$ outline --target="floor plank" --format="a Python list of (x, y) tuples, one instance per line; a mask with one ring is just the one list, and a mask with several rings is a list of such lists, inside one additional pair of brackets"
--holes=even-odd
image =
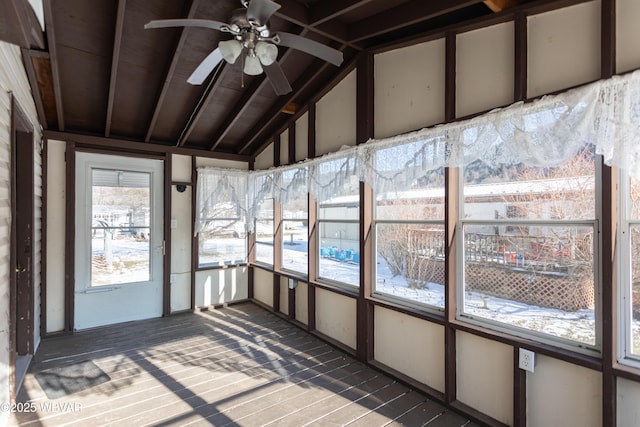
[[(249, 303), (217, 310), (115, 325), (66, 336), (48, 338), (43, 341), (26, 376), (18, 400), (36, 411), (12, 414), (11, 425), (38, 426), (88, 425), (95, 426), (175, 426), (179, 425), (254, 426), (348, 425), (355, 426), (472, 426), (468, 419), (439, 405), (420, 393), (372, 369), (297, 327), (253, 304)], [(55, 399), (50, 399), (34, 375), (41, 372), (79, 365), (90, 360), (109, 378), (107, 382)]]

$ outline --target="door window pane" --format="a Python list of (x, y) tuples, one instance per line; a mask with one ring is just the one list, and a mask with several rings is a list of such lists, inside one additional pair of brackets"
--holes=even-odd
[(150, 262), (150, 208), (151, 204), (150, 187), (151, 178), (149, 173), (96, 169), (92, 169), (91, 220), (91, 286), (115, 285), (124, 283), (148, 281), (151, 277)]

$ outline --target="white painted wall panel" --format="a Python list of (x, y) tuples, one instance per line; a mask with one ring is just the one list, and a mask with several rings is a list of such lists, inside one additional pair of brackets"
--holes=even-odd
[(602, 382), (600, 373), (589, 369), (537, 354), (534, 374), (527, 374), (527, 382), (528, 411), (527, 427), (568, 426), (594, 427), (602, 425)]
[(375, 138), (382, 138), (408, 132), (439, 123), (444, 122), (445, 76), (445, 45), (444, 38), (399, 49), (376, 55), (374, 68), (375, 88), (374, 86)]
[[(185, 191), (181, 193), (177, 191), (176, 187), (172, 185), (171, 220), (177, 221), (177, 228), (171, 230), (171, 269), (170, 273), (175, 277), (175, 281), (171, 285), (171, 311), (180, 311), (189, 309), (191, 304), (191, 254), (192, 232), (191, 205), (192, 207), (192, 187), (188, 185)], [(189, 170), (191, 170), (190, 157), (189, 159)]]
[(248, 163), (239, 161), (225, 160), (211, 158), (197, 157), (196, 160), (196, 167), (209, 167), (226, 168), (233, 169), (248, 170)]
[(47, 287), (46, 291), (47, 307), (46, 319), (47, 319), (46, 332), (53, 332), (62, 331), (64, 326), (65, 276), (65, 241), (66, 223), (65, 218), (66, 204), (65, 189), (66, 182), (65, 175), (65, 162), (66, 142), (49, 140), (48, 145), (47, 207), (47, 270), (46, 277)]
[[(458, 398), (461, 402), (494, 418), (508, 425), (513, 425), (513, 347), (463, 332), (458, 332), (456, 336), (457, 342), (457, 386)], [(551, 426), (564, 424), (547, 424)]]
[(268, 169), (274, 166), (274, 145), (275, 144), (271, 143), (256, 157), (255, 162), (255, 170), (263, 170)]
[(289, 148), (288, 144), (289, 136), (289, 131), (285, 130), (280, 137), (280, 165), (285, 165), (289, 164)]
[(616, 72), (621, 73), (640, 68), (640, 51), (639, 47), (640, 37), (640, 7), (640, 1), (636, 0), (616, 0), (616, 43), (617, 47), (616, 56)]
[(308, 326), (308, 285), (303, 282), (299, 282), (295, 292), (296, 304), (295, 306), (296, 310), (295, 316), (296, 320)]
[(617, 422), (619, 426), (640, 426), (640, 407), (637, 402), (640, 402), (640, 385), (639, 383), (622, 378), (618, 378), (617, 383)]
[(316, 106), (316, 155), (321, 155), (338, 151), (343, 145), (352, 146), (356, 144), (356, 73), (354, 70), (320, 100)]
[(196, 274), (196, 307), (205, 307), (248, 299), (248, 278), (247, 267), (236, 267), (238, 268), (221, 269), (198, 271)]
[(316, 291), (316, 329), (322, 333), (353, 349), (356, 349), (356, 299), (348, 297), (318, 288)]
[(442, 326), (381, 307), (375, 307), (374, 317), (375, 321), (374, 330), (374, 359), (408, 376), (441, 392), (445, 392), (444, 361), (444, 330)]
[(510, 104), (514, 99), (514, 24), (510, 22), (482, 29), (460, 34), (457, 37), (456, 79), (456, 117), (462, 117)]
[(600, 1), (594, 1), (528, 17), (528, 82), (527, 97), (534, 97), (600, 79)]
[(270, 307), (273, 307), (273, 273), (263, 270), (259, 268), (254, 268), (254, 298)]
[(191, 182), (192, 164), (192, 157), (190, 156), (172, 154), (172, 181), (181, 182)]
[(307, 112), (296, 121), (296, 161), (300, 161), (306, 159), (308, 156), (308, 126), (309, 124), (308, 119), (309, 117)]

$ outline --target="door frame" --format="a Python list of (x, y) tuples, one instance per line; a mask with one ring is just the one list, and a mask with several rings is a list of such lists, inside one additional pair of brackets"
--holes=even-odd
[(163, 316), (171, 315), (170, 306), (171, 284), (170, 284), (171, 240), (170, 225), (168, 219), (171, 214), (171, 189), (172, 157), (170, 152), (159, 153), (130, 149), (122, 150), (105, 148), (105, 146), (88, 143), (80, 143), (69, 139), (66, 146), (65, 201), (65, 268), (64, 329), (62, 333), (69, 334), (75, 332), (75, 220), (76, 186), (75, 176), (76, 172), (76, 152), (83, 152), (119, 156), (162, 160), (164, 165), (164, 187), (163, 191), (164, 209), (164, 236), (166, 243), (166, 248), (163, 277)]
[[(33, 249), (35, 242), (34, 224), (35, 212), (35, 164), (34, 127), (13, 95), (12, 97), (11, 108), (11, 122), (10, 147), (11, 153), (10, 194), (11, 212), (9, 273), (10, 297), (9, 338), (10, 352), (10, 397), (14, 399), (21, 379), (17, 379), (16, 362), (18, 354), (29, 356), (34, 354), (35, 300), (34, 253)], [(28, 239), (27, 246), (29, 253), (27, 265), (22, 266), (27, 278), (23, 276), (24, 292), (19, 292), (18, 265), (21, 261), (18, 252), (18, 233), (22, 234), (20, 240)], [(19, 325), (17, 319), (19, 315), (27, 316), (27, 321)], [(23, 219), (28, 219), (25, 231)], [(22, 211), (26, 210), (30, 213), (18, 212), (19, 205)]]

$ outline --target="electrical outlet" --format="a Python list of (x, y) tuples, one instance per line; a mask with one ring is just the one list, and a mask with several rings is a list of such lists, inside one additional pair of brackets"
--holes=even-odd
[(175, 274), (170, 274), (170, 283), (172, 284), (176, 282), (177, 280), (177, 275)]
[(521, 348), (519, 350), (519, 368), (528, 371), (532, 373), (534, 372), (535, 357), (535, 353), (529, 350)]

